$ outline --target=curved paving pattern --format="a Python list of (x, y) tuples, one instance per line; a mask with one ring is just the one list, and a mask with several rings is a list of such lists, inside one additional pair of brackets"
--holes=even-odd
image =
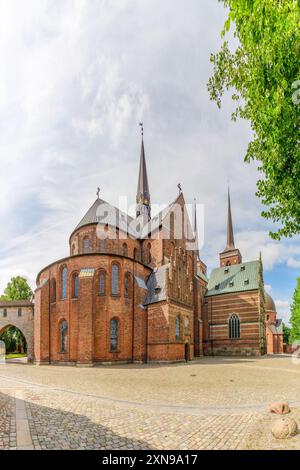
[[(293, 366), (289, 358), (267, 358), (254, 360), (218, 360), (206, 359), (188, 365), (160, 366), (146, 366), (106, 367), (90, 369), (81, 369), (49, 366), (41, 367), (12, 364), (0, 367), (0, 448), (73, 449), (215, 449), (278, 448), (278, 442), (272, 442), (269, 431), (270, 420), (275, 418), (267, 412), (268, 404), (275, 399), (289, 399), (296, 417), (300, 409), (299, 382), (299, 366)], [(297, 436), (291, 440), (279, 444), (287, 448), (299, 447), (299, 440)]]

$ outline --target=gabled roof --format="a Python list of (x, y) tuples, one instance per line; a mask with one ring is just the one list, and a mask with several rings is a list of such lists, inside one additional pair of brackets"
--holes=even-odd
[(167, 271), (170, 266), (170, 262), (154, 270), (150, 275), (147, 282), (147, 287), (148, 291), (144, 305), (147, 305), (165, 300), (166, 300), (167, 296), (167, 280), (166, 275)]
[(206, 296), (213, 296), (228, 293), (241, 292), (259, 289), (259, 260), (234, 265), (217, 268), (212, 271), (208, 283)]

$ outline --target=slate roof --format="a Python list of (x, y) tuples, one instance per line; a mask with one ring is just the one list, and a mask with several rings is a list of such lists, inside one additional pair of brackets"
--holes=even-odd
[(259, 260), (253, 261), (214, 269), (211, 273), (207, 288), (206, 296), (212, 296), (226, 293), (241, 292), (259, 289)]
[[(80, 228), (86, 225), (93, 224), (98, 224), (102, 220), (104, 215), (105, 219), (104, 223), (108, 223), (110, 225), (114, 227), (122, 226), (122, 221), (124, 224), (126, 223), (127, 230), (130, 235), (135, 236), (135, 232), (131, 229), (129, 225), (134, 219), (131, 217), (105, 201), (99, 198), (97, 198), (93, 204), (81, 220), (74, 230), (73, 233)], [(102, 204), (106, 205), (101, 209)], [(103, 213), (104, 209), (106, 211)]]
[(197, 271), (197, 276), (206, 282), (210, 281), (209, 280), (207, 276), (199, 269)]
[(147, 281), (147, 285), (148, 291), (146, 298), (143, 305), (147, 305), (165, 300), (166, 300), (167, 296), (167, 286), (166, 280), (167, 270), (170, 266), (170, 262), (154, 270), (150, 275)]

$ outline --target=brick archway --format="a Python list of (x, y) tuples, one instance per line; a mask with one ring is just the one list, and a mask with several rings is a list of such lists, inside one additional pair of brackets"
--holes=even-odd
[(2, 327), (1, 324), (3, 322), (0, 322), (0, 337), (4, 331), (11, 327), (13, 327), (17, 329), (22, 333), (24, 337), (26, 342), (27, 352), (28, 361), (32, 361), (33, 357), (33, 339), (30, 334), (25, 334), (24, 332), (18, 325), (9, 323)]
[[(11, 326), (19, 329), (24, 336), (27, 344), (27, 351), (28, 361), (32, 361), (34, 352), (34, 334), (33, 311), (33, 306), (24, 306), (20, 307), (20, 305), (8, 305), (7, 301), (6, 307), (0, 306), (0, 334), (6, 329)], [(18, 308), (22, 308), (21, 316), (19, 316), (18, 312)], [(4, 313), (4, 307), (5, 309), (5, 316)]]

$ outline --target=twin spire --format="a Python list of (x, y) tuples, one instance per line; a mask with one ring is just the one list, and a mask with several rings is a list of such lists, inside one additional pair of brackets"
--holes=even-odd
[(137, 190), (136, 201), (137, 205), (136, 210), (136, 217), (142, 217), (143, 223), (147, 223), (151, 217), (151, 209), (150, 194), (148, 180), (146, 163), (145, 156), (144, 144), (143, 135), (143, 125), (144, 124), (140, 123), (142, 135), (141, 147), (140, 160), (139, 174)]
[(226, 247), (220, 254), (220, 266), (226, 266), (231, 265), (238, 264), (242, 263), (242, 257), (240, 251), (235, 247), (233, 230), (233, 226), (231, 208), (230, 192), (228, 187), (228, 202), (227, 225), (227, 243)]
[(228, 206), (227, 225), (227, 245), (224, 251), (230, 251), (235, 249), (234, 239), (233, 228), (232, 217), (231, 208), (230, 191), (228, 187)]

